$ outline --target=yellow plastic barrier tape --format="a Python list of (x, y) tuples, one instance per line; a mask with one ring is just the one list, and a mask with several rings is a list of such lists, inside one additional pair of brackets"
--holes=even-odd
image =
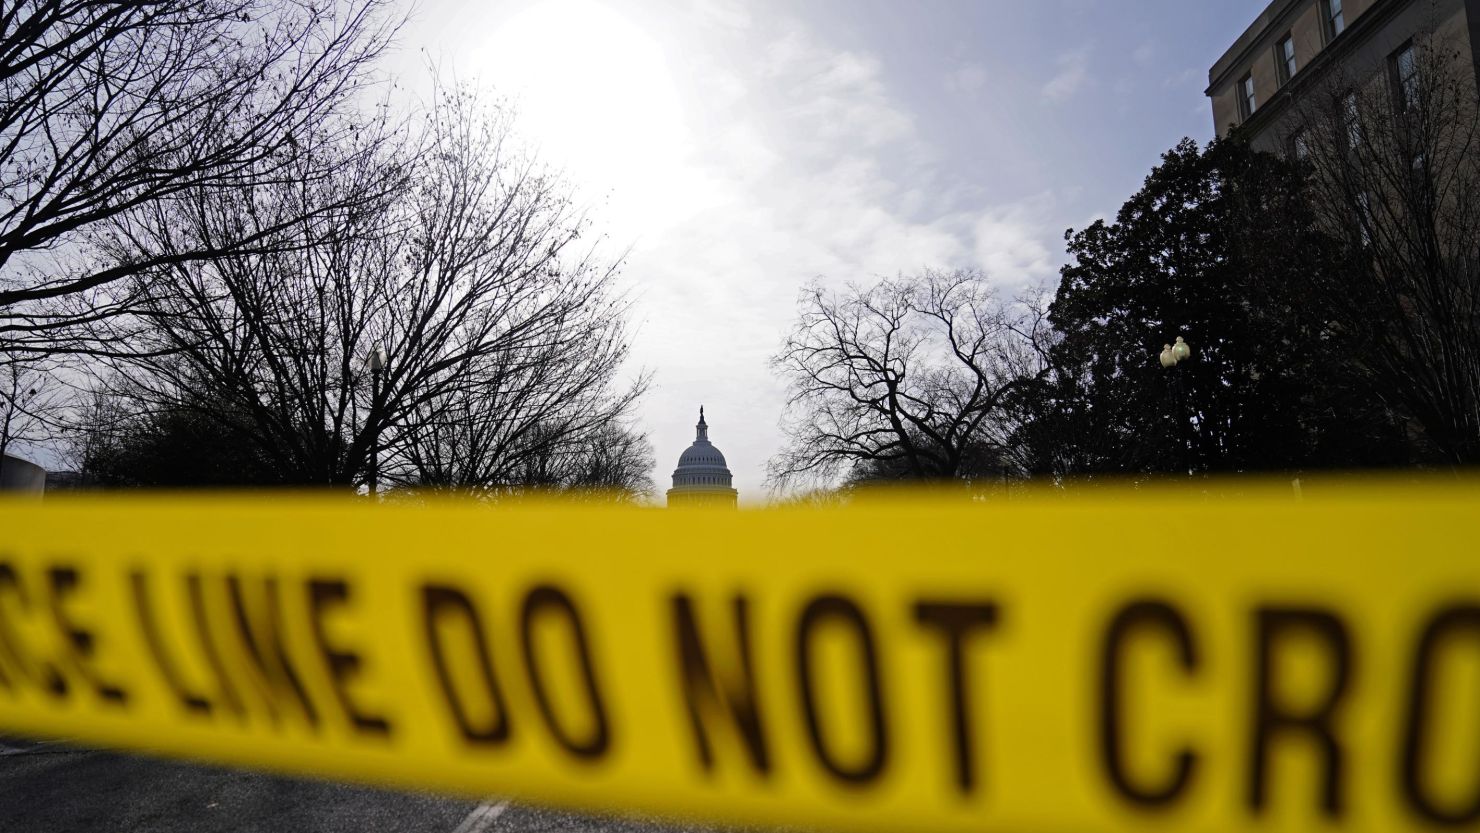
[(1480, 809), (1480, 489), (1470, 485), (1348, 488), (1296, 502), (1287, 486), (1215, 500), (1166, 489), (977, 505), (900, 500), (840, 510), (692, 513), (547, 506), (492, 509), (453, 504), (416, 508), (319, 498), (125, 498), (0, 504), (0, 730), (191, 758), (473, 796), (501, 795), (580, 808), (654, 812), (721, 821), (893, 831), (1342, 830), (1476, 829)]

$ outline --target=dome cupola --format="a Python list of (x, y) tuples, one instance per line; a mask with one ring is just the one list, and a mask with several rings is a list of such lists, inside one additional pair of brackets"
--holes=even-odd
[(694, 443), (682, 453), (672, 477), (673, 487), (667, 493), (669, 507), (700, 505), (736, 507), (738, 494), (732, 485), (732, 476), (722, 452), (711, 443), (708, 436), (708, 425), (701, 405)]

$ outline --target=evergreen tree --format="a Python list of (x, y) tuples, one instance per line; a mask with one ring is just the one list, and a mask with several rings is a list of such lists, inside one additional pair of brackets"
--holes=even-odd
[[(1325, 274), (1340, 264), (1340, 241), (1324, 233), (1304, 197), (1300, 169), (1276, 157), (1253, 151), (1235, 139), (1215, 142), (1204, 149), (1187, 139), (1168, 152), (1112, 222), (1099, 221), (1066, 237), (1074, 262), (1066, 266), (1049, 317), (1060, 337), (1052, 349), (1054, 373), (1027, 393), (1021, 406), (1031, 414), (1021, 435), (1035, 472), (1055, 475), (1189, 471), (1247, 471), (1380, 465), (1407, 462), (1408, 451), (1397, 419), (1346, 383), (1338, 333), (1322, 321), (1314, 288), (1335, 283)], [(1179, 335), (1192, 346), (1192, 357), (1168, 370), (1157, 357)]]

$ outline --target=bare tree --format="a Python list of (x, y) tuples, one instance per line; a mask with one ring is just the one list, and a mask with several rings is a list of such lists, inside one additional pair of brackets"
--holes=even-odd
[(652, 446), (646, 436), (618, 423), (606, 422), (579, 432), (564, 431), (556, 441), (542, 443), (535, 449), (520, 455), (518, 470), (509, 482), (519, 485), (507, 491), (519, 492), (527, 488), (596, 500), (634, 503), (651, 496), (655, 488), (651, 477), (655, 462)]
[(992, 478), (1011, 465), (1008, 442), (1013, 426), (1012, 397), (1045, 370), (1039, 350), (1044, 322), (1026, 306), (1002, 304), (981, 273), (925, 271), (916, 277), (884, 280), (870, 287), (850, 286), (839, 295), (815, 285), (803, 292), (799, 321), (772, 365), (791, 383), (784, 428), (788, 443), (770, 465), (773, 486), (782, 488), (803, 482)]
[(1361, 386), (1396, 412), (1407, 414), (1437, 458), (1455, 464), (1480, 462), (1480, 122), (1473, 62), (1445, 40), (1433, 36), (1394, 56), (1384, 73), (1333, 81), (1306, 112), (1295, 145), (1310, 167), (1309, 189), (1327, 227), (1345, 234), (1350, 254), (1332, 285), (1320, 287), (1319, 300), (1331, 323), (1331, 336), (1348, 345)]
[(611, 299), (590, 298), (551, 311), (566, 319), (548, 328), (554, 337), (544, 342), (515, 345), (487, 356), (471, 370), (466, 384), (455, 386), (418, 406), (403, 426), (390, 476), (404, 485), (484, 494), (528, 487), (552, 489), (607, 489), (639, 498), (651, 491), (652, 452), (645, 437), (624, 427), (647, 384), (646, 375), (620, 386), (617, 377), (629, 353), (623, 325), (625, 305)]
[(20, 451), (33, 451), (59, 436), (72, 391), (56, 378), (53, 366), (33, 358), (0, 364), (0, 469), (3, 469), (5, 456)]
[[(645, 488), (630, 467), (651, 468), (646, 440), (622, 428), (648, 383), (645, 374), (622, 386), (618, 377), (628, 357), (627, 300), (616, 291), (617, 263), (603, 263), (583, 240), (589, 228), (561, 182), (515, 146), (509, 113), (495, 110), (485, 119), (469, 117), (477, 102), (464, 92), (432, 111), (433, 147), (417, 176), (422, 188), (414, 213), (418, 237), (433, 243), (440, 251), (411, 282), (420, 286), (446, 284), (443, 290), (408, 308), (393, 302), (387, 308), (406, 348), (438, 357), (425, 378), (407, 377), (402, 411), (393, 411), (392, 478), (402, 483), (479, 492), (522, 486), (620, 488), (636, 494)], [(427, 318), (418, 311), (427, 304), (446, 311), (447, 331), (426, 330)]]
[[(95, 365), (100, 391), (129, 404), (129, 411), (156, 416), (192, 412), (219, 425), (245, 431), (270, 460), (280, 482), (295, 484), (347, 483), (363, 469), (376, 427), (384, 428), (383, 418), (367, 419), (363, 411), (373, 405), (365, 359), (379, 332), (375, 327), (394, 292), (386, 277), (395, 269), (406, 220), (396, 215), (391, 189), (410, 187), (410, 168), (392, 153), (360, 154), (326, 142), (296, 157), (298, 167), (333, 171), (332, 179), (293, 177), (248, 181), (236, 188), (195, 189), (111, 224), (105, 246), (120, 259), (156, 261), (219, 239), (257, 237), (271, 241), (259, 249), (224, 253), (210, 260), (181, 259), (128, 278), (122, 288), (132, 299), (130, 314), (97, 320), (88, 330), (93, 343), (118, 347)], [(379, 194), (375, 202), (344, 199), (344, 194)]]
[[(508, 112), (482, 106), (467, 92), (439, 96), (421, 121), (422, 135), (412, 147), (384, 148), (373, 154), (322, 146), (335, 160), (304, 159), (302, 164), (336, 171), (330, 184), (292, 177), (229, 189), (199, 189), (189, 201), (159, 202), (151, 222), (115, 226), (115, 242), (145, 259), (221, 237), (249, 236), (264, 228), (282, 235), (283, 217), (305, 218), (266, 251), (233, 254), (151, 270), (130, 285), (142, 300), (135, 315), (107, 322), (103, 339), (127, 339), (134, 349), (109, 363), (115, 380), (144, 408), (166, 411), (196, 410), (248, 434), (284, 483), (348, 486), (363, 482), (378, 457), (394, 481), (456, 486), (502, 483), (520, 453), (543, 453), (544, 445), (522, 441), (530, 426), (564, 437), (624, 416), (642, 383), (624, 393), (615, 389), (614, 373), (626, 353), (621, 301), (612, 292), (617, 267), (600, 262), (582, 240), (587, 226), (558, 180), (516, 145)], [(371, 374), (366, 357), (379, 347), (388, 358), (381, 373)], [(342, 194), (382, 194), (372, 203), (344, 201)], [(320, 201), (336, 206), (331, 211), (309, 210)]]
[(261, 238), (214, 237), (168, 251), (136, 252), (131, 258), (102, 257), (88, 244), (101, 225), (156, 203), (201, 188), (239, 188), (252, 182), (305, 173), (295, 151), (310, 141), (333, 142), (357, 128), (351, 119), (333, 120), (367, 80), (370, 64), (391, 34), (382, 13), (387, 0), (143, 0), (139, 2), (18, 1), (0, 5), (0, 347), (8, 354), (82, 349), (65, 332), (74, 326), (126, 309), (135, 296), (120, 292), (81, 306), (56, 303), (136, 275), (257, 245)]

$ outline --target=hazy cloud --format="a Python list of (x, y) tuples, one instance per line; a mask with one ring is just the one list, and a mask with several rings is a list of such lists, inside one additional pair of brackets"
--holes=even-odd
[(1057, 73), (1042, 88), (1043, 96), (1053, 102), (1062, 101), (1072, 96), (1085, 86), (1089, 78), (1088, 68), (1090, 55), (1090, 51), (1087, 47), (1062, 54), (1057, 61)]
[(913, 124), (908, 112), (891, 102), (881, 78), (881, 66), (877, 58), (865, 52), (830, 49), (817, 42), (806, 29), (793, 25), (768, 48), (766, 66), (768, 74), (780, 82), (786, 98), (784, 116), (805, 122), (800, 127), (817, 143), (824, 144), (844, 140), (872, 147), (903, 138), (913, 132)]
[(1052, 227), (1051, 216), (1056, 203), (1051, 194), (1043, 194), (1012, 204), (991, 208), (977, 218), (973, 226), (974, 250), (977, 261), (997, 285), (1016, 289), (1047, 279), (1056, 271), (1058, 261), (1044, 233)]
[(750, 28), (752, 21), (749, 10), (746, 6), (737, 0), (693, 0), (693, 12), (705, 23), (739, 29)]
[(988, 78), (987, 70), (979, 64), (973, 63), (967, 63), (959, 66), (947, 75), (945, 85), (947, 89), (953, 92), (969, 94), (975, 93), (984, 87)]

